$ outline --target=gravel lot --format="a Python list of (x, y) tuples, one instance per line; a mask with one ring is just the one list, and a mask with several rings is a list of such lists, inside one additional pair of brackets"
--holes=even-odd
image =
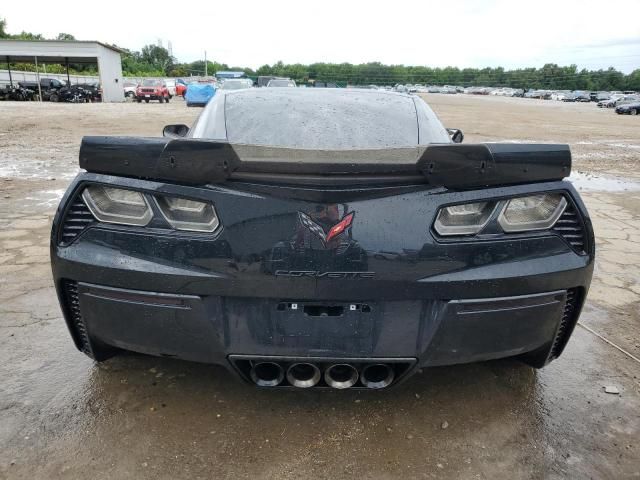
[[(539, 372), (509, 360), (426, 370), (398, 388), (387, 392), (312, 392), (260, 391), (236, 382), (222, 368), (132, 354), (117, 357), (98, 366), (75, 350), (66, 330), (52, 286), (48, 252), (50, 223), (60, 196), (76, 172), (79, 141), (84, 134), (159, 135), (165, 123), (191, 123), (202, 110), (186, 108), (181, 99), (168, 104), (47, 104), (0, 102), (0, 478), (48, 479), (53, 478), (274, 478), (464, 478), (475, 479), (586, 478), (640, 478), (640, 212), (640, 127), (640, 118), (615, 115), (592, 104), (569, 104), (512, 98), (425, 95), (447, 126), (464, 129), (466, 141), (570, 142), (574, 153), (574, 169), (583, 172), (575, 177), (593, 218), (598, 244), (596, 271), (586, 309), (562, 358)], [(620, 394), (605, 394), (604, 386), (616, 386)]]

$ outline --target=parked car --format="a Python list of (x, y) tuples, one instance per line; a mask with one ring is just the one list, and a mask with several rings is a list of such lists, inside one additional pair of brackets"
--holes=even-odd
[(579, 91), (575, 91), (568, 94), (566, 94), (562, 101), (567, 102), (590, 102), (591, 100), (590, 96), (588, 92)]
[(575, 92), (574, 93), (574, 101), (577, 102), (584, 102), (584, 103), (592, 101), (590, 92), (581, 91), (577, 91)]
[(220, 87), (223, 90), (233, 90), (251, 88), (253, 87), (253, 80), (246, 78), (241, 79), (228, 79), (223, 82)]
[(42, 94), (41, 95), (43, 101), (58, 101), (58, 91), (62, 88), (66, 86), (66, 84), (56, 79), (48, 78), (40, 78), (39, 85), (41, 86), (38, 88), (38, 81), (24, 81), (18, 82), (18, 86), (19, 86), (25, 89), (33, 91), (35, 96)]
[(266, 87), (271, 80), (279, 78), (275, 76), (258, 76), (257, 81), (257, 87)]
[(177, 95), (176, 81), (173, 79), (165, 79), (164, 82), (168, 90), (170, 99), (171, 98)]
[(635, 94), (631, 94), (629, 95), (625, 95), (617, 100), (615, 106), (619, 106), (637, 102), (640, 101), (640, 95)]
[(562, 90), (564, 91), (557, 91), (552, 93), (550, 98), (551, 100), (562, 101), (569, 95), (571, 94), (571, 92), (567, 90)]
[(138, 86), (138, 84), (134, 82), (124, 82), (123, 85), (124, 93), (125, 97), (133, 99), (136, 95), (136, 91)]
[(615, 107), (617, 101), (625, 95), (622, 94), (613, 94), (608, 97), (602, 100), (597, 103), (597, 106), (601, 108), (611, 108)]
[(637, 115), (640, 111), (640, 101), (633, 102), (627, 103), (617, 106), (614, 111), (618, 114), (624, 114)]
[(187, 84), (184, 80), (180, 79), (176, 79), (176, 95), (184, 97), (187, 88)]
[(222, 365), (239, 378), (262, 387), (382, 388), (399, 383), (422, 368), (514, 356), (537, 368), (560, 356), (577, 322), (594, 269), (594, 238), (589, 216), (577, 190), (565, 178), (570, 174), (571, 156), (568, 145), (530, 144), (469, 144), (463, 149), (451, 142), (463, 141), (460, 130), (447, 130), (419, 96), (371, 90), (279, 88), (266, 93), (258, 88), (216, 93), (193, 125), (166, 125), (163, 138), (85, 136), (80, 147), (80, 172), (65, 193), (53, 222), (51, 241), (52, 275), (67, 325), (78, 349), (99, 362), (123, 350)]
[(630, 95), (618, 94), (620, 95), (615, 95), (611, 97), (608, 101), (598, 103), (598, 106), (604, 106), (608, 108), (612, 108), (623, 105), (637, 102), (640, 98), (638, 95)]
[(212, 83), (192, 83), (188, 85), (184, 98), (186, 102), (187, 107), (198, 106), (204, 106), (215, 96), (217, 89)]
[(273, 78), (275, 79), (271, 79), (267, 84), (267, 87), (296, 87), (296, 85), (295, 81), (290, 79), (284, 78)]
[(170, 95), (166, 85), (164, 82), (156, 79), (144, 79), (136, 90), (136, 100), (139, 104), (144, 100), (147, 104), (151, 100), (157, 100), (161, 103), (170, 101)]

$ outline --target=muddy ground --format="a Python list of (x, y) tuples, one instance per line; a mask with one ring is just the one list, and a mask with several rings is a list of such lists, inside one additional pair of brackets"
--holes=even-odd
[[(523, 141), (570, 142), (575, 166), (584, 173), (576, 177), (594, 221), (598, 247), (596, 271), (585, 311), (563, 357), (538, 372), (511, 360), (425, 370), (394, 390), (376, 393), (259, 391), (234, 381), (222, 368), (132, 354), (117, 357), (98, 366), (75, 350), (64, 325), (51, 282), (48, 249), (50, 223), (59, 197), (76, 171), (79, 140), (85, 134), (158, 135), (165, 123), (192, 122), (199, 112), (177, 101), (170, 104), (70, 105), (2, 102), (0, 106), (0, 478), (48, 479), (53, 478), (276, 478), (463, 478), (478, 479), (581, 478), (640, 478), (640, 361), (640, 315), (640, 184), (631, 181), (640, 175), (640, 118), (619, 116), (590, 104), (571, 104), (507, 98), (430, 95), (426, 98), (448, 126), (463, 128), (467, 141)], [(620, 394), (605, 394), (604, 386), (616, 386)]]

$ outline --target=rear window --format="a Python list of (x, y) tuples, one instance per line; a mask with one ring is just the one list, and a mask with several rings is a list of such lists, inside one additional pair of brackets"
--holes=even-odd
[(415, 105), (413, 99), (407, 96), (379, 92), (347, 90), (281, 89), (268, 90), (253, 89), (227, 95), (225, 101), (226, 128), (228, 140), (233, 143), (312, 149), (354, 149), (414, 146), (418, 144), (418, 125)]

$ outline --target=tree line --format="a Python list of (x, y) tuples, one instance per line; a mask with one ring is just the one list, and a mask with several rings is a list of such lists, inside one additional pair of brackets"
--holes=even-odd
[[(206, 66), (203, 60), (181, 63), (160, 45), (145, 45), (139, 52), (122, 48), (122, 67), (124, 76), (137, 77), (187, 77), (193, 75), (201, 76), (205, 74), (211, 75), (220, 70), (232, 70), (243, 71), (252, 78), (262, 75), (270, 75), (292, 78), (299, 84), (312, 84), (316, 82), (334, 83), (339, 86), (354, 85), (385, 85), (408, 84), (506, 87), (522, 89), (577, 90), (629, 90), (640, 91), (640, 67), (627, 75), (613, 68), (595, 70), (579, 69), (576, 65), (562, 66), (550, 63), (540, 68), (527, 68), (506, 70), (502, 67), (471, 68), (388, 65), (377, 62), (360, 64), (340, 63), (286, 64), (280, 61), (271, 65), (266, 64), (255, 70), (250, 68), (209, 61)], [(0, 38), (34, 39), (39, 40), (45, 39), (42, 35), (27, 32), (11, 35), (6, 32), (6, 21), (0, 18)], [(70, 65), (72, 73), (87, 74), (96, 74), (96, 65)], [(75, 40), (74, 35), (60, 32), (54, 40)], [(52, 73), (63, 72), (64, 66), (48, 65), (46, 70)], [(12, 66), (17, 70), (34, 70), (36, 66), (23, 64)]]

